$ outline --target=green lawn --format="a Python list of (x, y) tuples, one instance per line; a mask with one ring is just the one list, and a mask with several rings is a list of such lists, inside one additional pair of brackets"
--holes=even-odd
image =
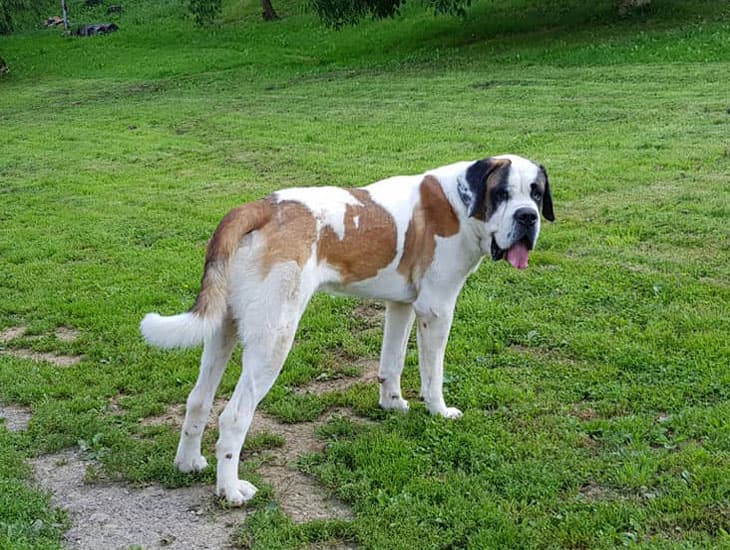
[[(355, 519), (292, 526), (264, 490), (240, 535), (241, 546), (272, 548), (348, 540), (364, 548), (730, 547), (730, 6), (722, 1), (655, 0), (653, 10), (622, 19), (610, 15), (611, 2), (475, 1), (467, 20), (437, 17), (412, 7), (404, 17), (335, 32), (323, 28), (294, 1), (274, 3), (285, 18), (272, 24), (259, 23), (257, 1), (227, 1), (221, 25), (199, 32), (181, 15), (185, 1), (128, 1), (117, 34), (85, 39), (62, 38), (57, 30), (28, 30), (0, 39), (0, 53), (12, 69), (0, 82), (0, 329), (26, 325), (27, 334), (2, 346), (84, 356), (80, 364), (65, 368), (0, 354), (0, 401), (31, 406), (34, 415), (28, 432), (9, 433), (0, 426), (0, 548), (58, 548), (65, 522), (44, 496), (27, 487), (26, 458), (83, 443), (115, 478), (176, 486), (215, 479), (212, 470), (191, 480), (171, 467), (177, 436), (169, 427), (140, 425), (139, 420), (183, 402), (197, 375), (198, 351), (162, 353), (143, 344), (137, 326), (146, 311), (174, 313), (190, 308), (197, 292), (206, 242), (221, 216), (233, 206), (290, 185), (363, 185), (394, 174), (414, 173), (454, 161), (510, 152), (537, 159), (550, 173), (557, 221), (546, 225), (527, 272), (486, 261), (462, 292), (447, 353), (446, 400), (466, 412), (459, 422), (430, 417), (416, 399), (418, 384), (415, 341), (408, 356), (403, 383), (413, 409), (406, 415), (379, 412), (376, 387), (360, 385), (342, 393), (306, 398), (293, 391), (325, 370), (350, 372), (360, 357), (378, 357), (380, 336), (351, 314), (358, 301), (318, 295), (305, 316), (284, 372), (262, 407), (289, 423), (312, 419), (337, 403), (377, 421), (362, 428), (335, 426), (322, 431), (331, 441), (324, 453), (301, 460), (301, 469), (316, 476), (355, 511)], [(80, 331), (76, 342), (61, 342), (53, 333), (62, 325)], [(233, 364), (220, 389), (230, 395), (239, 369)], [(104, 19), (103, 10), (86, 12), (72, 2), (83, 21)], [(210, 461), (216, 433), (205, 437)], [(110, 414), (112, 399), (123, 414)]]

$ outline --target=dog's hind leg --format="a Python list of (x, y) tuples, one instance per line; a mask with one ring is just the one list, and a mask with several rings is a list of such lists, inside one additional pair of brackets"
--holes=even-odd
[(244, 347), (242, 372), (232, 397), (219, 419), (220, 433), (216, 447), (217, 467), (216, 495), (225, 497), (229, 504), (239, 506), (254, 496), (256, 489), (251, 483), (238, 478), (239, 455), (252, 420), (256, 407), (272, 387), (281, 370), (292, 344), (298, 323), (312, 293), (302, 289), (297, 276), (291, 280), (285, 277), (270, 279), (255, 300), (244, 305), (243, 340)]
[(200, 471), (207, 466), (207, 462), (201, 452), (201, 443), (203, 431), (210, 413), (215, 393), (237, 340), (235, 324), (230, 318), (224, 321), (219, 329), (205, 340), (198, 379), (187, 400), (185, 417), (174, 464), (182, 472)]
[(403, 399), (401, 392), (401, 374), (403, 370), (408, 340), (414, 319), (414, 311), (411, 304), (395, 302), (386, 302), (386, 311), (383, 341), (381, 352), (379, 372), (380, 390), (380, 397), (379, 404), (384, 409), (393, 409), (405, 411), (409, 408), (407, 401)]
[(220, 435), (216, 447), (216, 454), (218, 462), (216, 494), (225, 497), (229, 504), (238, 506), (254, 496), (256, 489), (251, 483), (238, 478), (239, 455), (257, 405), (273, 385), (282, 367), (293, 340), (296, 327), (296, 322), (291, 325), (272, 329), (270, 334), (259, 334), (260, 341), (251, 343), (245, 346), (243, 357), (243, 370), (233, 395), (220, 418)]

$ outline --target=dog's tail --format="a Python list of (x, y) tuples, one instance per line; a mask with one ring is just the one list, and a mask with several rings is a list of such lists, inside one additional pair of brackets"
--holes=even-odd
[(150, 313), (145, 316), (140, 325), (141, 334), (149, 344), (162, 348), (189, 348), (200, 344), (219, 329), (227, 314), (228, 304), (228, 273), (231, 260), (238, 249), (241, 239), (247, 234), (262, 227), (271, 219), (273, 208), (271, 201), (263, 199), (252, 203), (245, 204), (230, 211), (221, 221), (207, 247), (206, 260), (199, 293), (193, 307), (187, 312), (170, 316), (162, 316), (156, 313)]

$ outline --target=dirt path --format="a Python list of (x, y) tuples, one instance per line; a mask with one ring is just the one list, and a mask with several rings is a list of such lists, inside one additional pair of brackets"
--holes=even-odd
[(266, 432), (283, 436), (286, 442), (283, 447), (270, 451), (271, 460), (260, 467), (257, 472), (272, 486), (283, 511), (288, 514), (295, 523), (301, 523), (319, 519), (329, 519), (334, 518), (347, 519), (353, 517), (351, 511), (345, 504), (330, 496), (327, 490), (315, 479), (296, 469), (296, 460), (304, 454), (323, 451), (325, 443), (315, 437), (315, 429), (325, 421), (290, 424), (283, 424), (268, 416), (257, 412), (251, 428), (251, 435)]
[[(317, 427), (326, 423), (333, 414), (351, 416), (347, 411), (341, 409), (324, 414), (318, 421), (289, 424), (283, 423), (260, 411), (256, 411), (248, 436), (253, 437), (264, 432), (284, 437), (284, 443), (281, 447), (256, 453), (264, 459), (257, 471), (267, 483), (272, 486), (282, 510), (289, 515), (293, 522), (302, 523), (318, 519), (351, 518), (352, 514), (348, 507), (331, 496), (327, 490), (315, 479), (299, 471), (296, 467), (297, 460), (303, 455), (322, 451), (326, 443), (314, 435)], [(174, 405), (161, 415), (143, 420), (145, 424), (168, 425), (179, 431), (184, 415), (184, 406)], [(218, 399), (213, 406), (213, 410), (206, 429), (210, 429), (215, 426), (218, 416), (226, 404), (226, 400)], [(362, 378), (351, 378), (353, 384)], [(363, 418), (358, 422), (367, 422)]]
[[(235, 530), (242, 524), (250, 510), (242, 509), (226, 509), (219, 504), (210, 484), (176, 489), (166, 489), (158, 485), (136, 488), (123, 483), (101, 482), (86, 483), (87, 470), (97, 466), (94, 461), (86, 460), (78, 449), (68, 449), (57, 454), (41, 456), (31, 461), (38, 487), (52, 493), (52, 504), (68, 511), (71, 527), (65, 537), (67, 547), (74, 550), (125, 549), (130, 547), (184, 549), (220, 549), (232, 547)], [(326, 443), (315, 436), (317, 427), (324, 424), (334, 414), (348, 416), (358, 423), (367, 421), (353, 417), (346, 409), (327, 413), (315, 422), (285, 424), (259, 411), (255, 416), (250, 432), (251, 436), (266, 432), (284, 438), (283, 447), (261, 452), (263, 463), (257, 471), (272, 487), (283, 511), (297, 524), (319, 519), (349, 519), (353, 513), (345, 504), (335, 499), (316, 479), (301, 472), (295, 466), (301, 455), (322, 451)], [(315, 381), (296, 391), (306, 393), (319, 393), (344, 390), (356, 383), (377, 383), (377, 360), (361, 360), (362, 376)], [(9, 431), (25, 431), (31, 419), (31, 409), (0, 403), (0, 417)], [(0, 352), (37, 361), (44, 361), (60, 367), (74, 365), (81, 358), (60, 356), (52, 353), (40, 354), (20, 348), (4, 348)], [(160, 417), (144, 419), (143, 423), (168, 425), (179, 430), (184, 414), (184, 405), (173, 405)], [(0, 332), (0, 344), (6, 344), (26, 334), (26, 327), (16, 327)], [(61, 327), (54, 334), (59, 341), (74, 341), (79, 334), (73, 329)], [(214, 426), (226, 401), (217, 400), (208, 427)], [(383, 316), (381, 311), (365, 309), (362, 318), (369, 322), (371, 317)], [(356, 548), (351, 545), (336, 545), (331, 548)]]
[(221, 549), (229, 547), (235, 527), (241, 523), (248, 512), (240, 509), (226, 511), (215, 502), (210, 485), (172, 489), (166, 489), (155, 485), (137, 489), (118, 483), (103, 483), (87, 484), (84, 480), (88, 466), (94, 464), (81, 459), (79, 451), (74, 449), (40, 457), (32, 461), (38, 484), (53, 493), (52, 504), (67, 510), (72, 526), (66, 534), (67, 548), (82, 550), (117, 549), (138, 546), (145, 548), (194, 549)]
[[(220, 549), (232, 547), (232, 538), (251, 510), (223, 508), (217, 501), (211, 484), (168, 490), (158, 485), (136, 488), (121, 483), (85, 482), (87, 468), (96, 466), (96, 462), (84, 460), (79, 449), (69, 449), (53, 455), (45, 455), (31, 461), (39, 487), (52, 492), (52, 504), (67, 510), (72, 526), (65, 536), (67, 548), (76, 550), (120, 549), (138, 545), (143, 548), (197, 549)], [(315, 479), (297, 470), (294, 464), (302, 454), (322, 451), (325, 442), (315, 437), (315, 429), (327, 419), (329, 415), (317, 422), (283, 424), (263, 413), (257, 413), (251, 428), (251, 435), (266, 432), (282, 436), (286, 440), (283, 446), (271, 451), (265, 451), (267, 459), (257, 472), (272, 486), (283, 511), (296, 523), (333, 518), (347, 519), (353, 517), (350, 509), (340, 501), (331, 497), (326, 489)], [(148, 422), (178, 425), (182, 419), (182, 407), (176, 406), (157, 419), (148, 419)], [(216, 408), (221, 409), (225, 402), (216, 402)]]

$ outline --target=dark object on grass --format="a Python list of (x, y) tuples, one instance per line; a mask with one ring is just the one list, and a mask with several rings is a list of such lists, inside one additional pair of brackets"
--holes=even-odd
[(202, 27), (213, 23), (218, 15), (220, 15), (222, 7), (222, 0), (189, 0), (188, 7), (194, 18), (195, 24)]
[(261, 0), (262, 12), (262, 16), (265, 21), (271, 21), (279, 19), (279, 17), (270, 1), (272, 0)]
[(633, 11), (644, 8), (650, 4), (652, 0), (615, 0), (615, 4), (617, 8), (620, 16), (626, 15)]
[(7, 64), (4, 60), (4, 59), (0, 57), (0, 74), (5, 74), (9, 72), (9, 68)]
[(107, 10), (107, 14), (117, 13), (121, 13), (123, 9), (121, 5), (110, 5)]
[(99, 5), (103, 5), (103, 0), (86, 0), (85, 3), (87, 7), (90, 7)]
[(91, 36), (99, 34), (104, 34), (117, 31), (120, 28), (114, 23), (105, 23), (101, 24), (95, 24), (83, 25), (74, 31), (74, 35), (79, 36)]
[[(332, 27), (338, 28), (348, 25), (355, 25), (362, 19), (370, 17), (377, 19), (392, 18), (399, 14), (405, 5), (414, 3), (407, 0), (308, 0), (308, 4), (317, 14), (324, 23)], [(436, 14), (447, 14), (465, 16), (467, 8), (471, 5), (472, 0), (422, 0), (418, 2), (428, 7)]]

